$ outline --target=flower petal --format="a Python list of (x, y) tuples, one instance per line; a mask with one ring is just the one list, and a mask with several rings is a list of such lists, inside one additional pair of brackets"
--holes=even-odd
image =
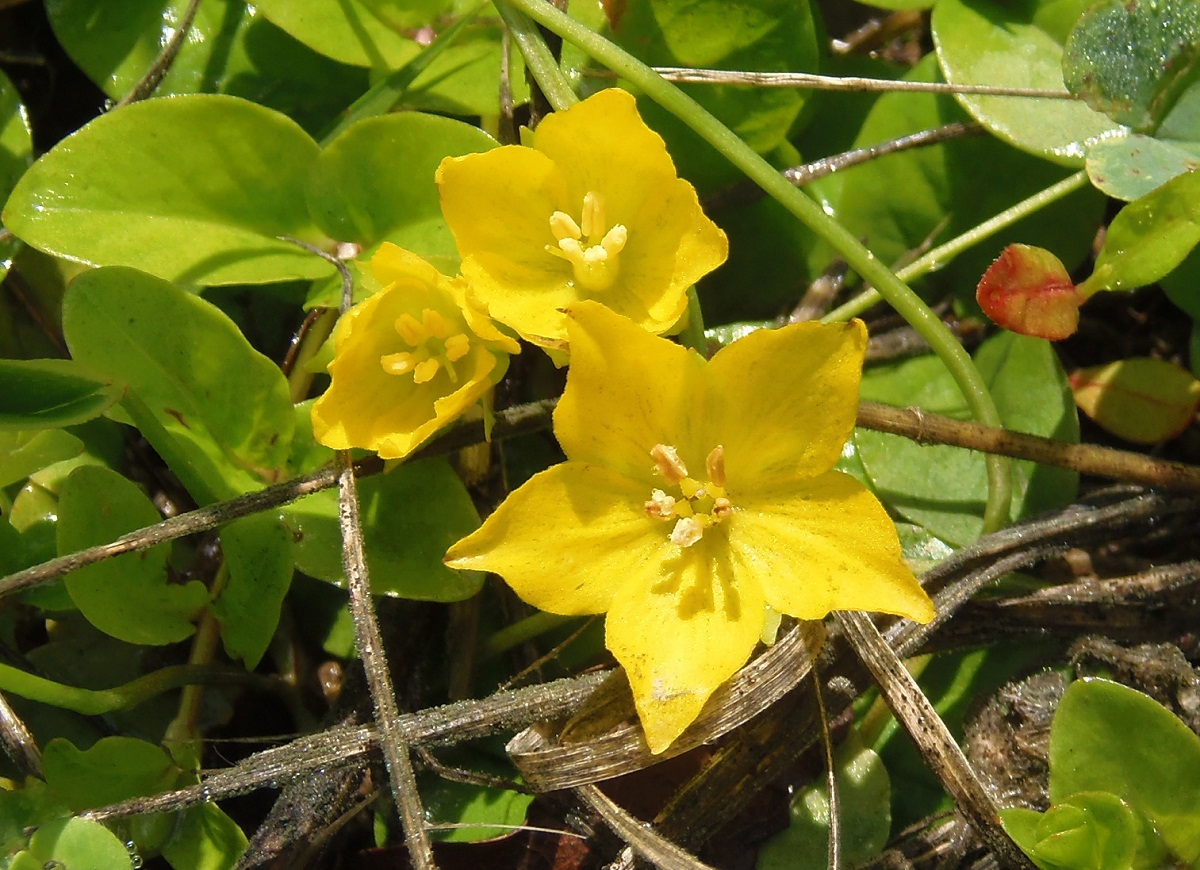
[(479, 530), (455, 544), (446, 555), (447, 564), (457, 569), (490, 571), (501, 575), (521, 598), (541, 610), (568, 615), (605, 613), (623, 584), (635, 580), (649, 586), (660, 576), (662, 561), (674, 551), (661, 524), (645, 515), (644, 503), (648, 495), (641, 485), (605, 468), (568, 461), (536, 475), (507, 497)]
[(773, 330), (758, 330), (719, 351), (708, 364), (708, 438), (724, 445), (727, 473), (731, 488), (751, 489), (780, 478), (810, 477), (832, 468), (853, 428), (857, 410), (859, 384), (867, 338), (866, 328), (858, 320), (845, 324), (800, 323)]
[(648, 745), (653, 753), (663, 752), (697, 717), (711, 694), (746, 662), (761, 634), (765, 616), (763, 590), (751, 574), (740, 572), (725, 556), (725, 543), (721, 534), (707, 534), (697, 544), (680, 552), (669, 564), (675, 572), (656, 583), (624, 583), (614, 600), (606, 622), (606, 644), (627, 672)]
[(554, 432), (569, 459), (606, 466), (636, 480), (644, 481), (648, 489), (639, 497), (644, 501), (655, 482), (650, 452), (658, 443), (675, 447), (689, 469), (701, 470), (710, 446), (695, 440), (702, 409), (705, 363), (697, 354), (651, 334), (596, 302), (584, 301), (571, 306), (568, 330), (572, 352), (566, 388), (554, 415)]
[(803, 619), (820, 619), (833, 610), (859, 610), (897, 614), (925, 623), (935, 617), (934, 605), (904, 563), (894, 525), (876, 498), (854, 478), (832, 471), (806, 481), (781, 481), (777, 486), (758, 489), (739, 498), (737, 512), (727, 520), (730, 556), (736, 571), (754, 573), (763, 583), (767, 603), (781, 612)]

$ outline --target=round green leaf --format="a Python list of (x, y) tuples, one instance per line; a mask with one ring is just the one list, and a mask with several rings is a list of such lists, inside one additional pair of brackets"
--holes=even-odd
[(52, 464), (78, 456), (85, 449), (80, 439), (62, 429), (46, 429), (30, 431), (0, 431), (0, 486), (6, 486), (21, 480)]
[(422, 50), (418, 42), (401, 33), (377, 15), (371, 4), (356, 0), (339, 0), (335, 2), (297, 3), (292, 0), (268, 0), (256, 4), (259, 11), (276, 25), (315, 50), (343, 63), (359, 66), (392, 69), (403, 65)]
[[(938, 0), (932, 16), (933, 37), (946, 81), (956, 84), (980, 84), (997, 86), (1063, 89), (1062, 52), (1070, 27), (1091, 0)], [(959, 101), (973, 117), (998, 136), (1020, 148), (1067, 165), (1080, 166), (1090, 145), (1121, 130), (1112, 120), (1081, 103), (1070, 100), (1047, 100), (995, 96), (959, 95)]]
[[(473, 596), (484, 580), (479, 572), (461, 572), (447, 568), (442, 561), (448, 547), (479, 527), (478, 514), (460, 478), (443, 459), (405, 463), (389, 473), (361, 479), (358, 488), (366, 554), (373, 593), (428, 601), (457, 601)], [(342, 584), (341, 544), (336, 491), (327, 489), (285, 507), (285, 519), (294, 534), (296, 567), (308, 575), (331, 582)]]
[(255, 669), (266, 650), (278, 624), (281, 604), (288, 590), (293, 573), (292, 534), (276, 517), (260, 514), (239, 520), (224, 527), (221, 532), (221, 545), (227, 571), (226, 582), (210, 607), (219, 624), (226, 653), (232, 658), (242, 660), (249, 671)]
[[(32, 143), (28, 119), (18, 93), (10, 80), (0, 71), (0, 201), (5, 200), (32, 161)], [(0, 240), (0, 282), (6, 276), (19, 242), (15, 239)]]
[(1086, 679), (1073, 682), (1065, 692), (1052, 725), (1049, 745), (1050, 779), (1050, 800), (1058, 805), (1079, 792), (1103, 791), (1117, 796), (1152, 823), (1170, 850), (1188, 866), (1200, 859), (1200, 739), (1177, 717), (1144, 693), (1104, 679)]
[[(435, 828), (433, 835), (439, 842), (469, 843), (506, 835), (526, 821), (526, 814), (533, 796), (502, 788), (457, 782), (438, 776), (422, 776), (419, 782), (424, 808), (431, 823), (456, 826), (439, 831)], [(481, 751), (457, 749), (443, 762), (501, 779), (512, 776), (511, 766)]]
[(1200, 5), (1193, 0), (1157, 0), (1131, 3), (1126, 0), (1101, 0), (1083, 13), (1068, 37), (1063, 57), (1063, 70), (1066, 86), (1095, 110), (1138, 132), (1155, 132), (1186, 90), (1194, 85), (1194, 67), (1200, 59)]
[(1020, 808), (1000, 811), (1004, 827), (1023, 850), (1047, 870), (1127, 870), (1148, 865), (1134, 861), (1143, 837), (1143, 823), (1124, 801), (1114, 795), (1103, 792), (1082, 792), (1042, 813)]
[(1161, 139), (1136, 134), (1096, 142), (1089, 150), (1086, 161), (1086, 168), (1093, 185), (1108, 195), (1126, 201), (1139, 199), (1180, 175), (1200, 168), (1200, 143)]
[(308, 188), (309, 208), (320, 229), (335, 239), (358, 242), (365, 248), (373, 248), (386, 239), (433, 261), (445, 274), (457, 273), (458, 255), (455, 242), (442, 217), (434, 175), (442, 158), (489, 150), (497, 143), (479, 128), (447, 118), (412, 112), (370, 118), (352, 125), (323, 150)]
[(73, 811), (99, 807), (134, 797), (149, 795), (172, 787), (181, 771), (161, 747), (135, 738), (114, 736), (101, 739), (87, 750), (80, 750), (67, 740), (55, 739), (46, 744), (43, 754), (43, 771), (46, 782), (62, 797)]
[[(185, 455), (173, 457), (170, 444), (154, 444), (196, 497), (204, 502), (255, 488), (262, 479), (275, 478), (287, 459), (295, 420), (285, 378), (274, 363), (253, 349), (232, 321), (211, 303), (152, 276), (125, 267), (87, 271), (72, 284), (64, 300), (64, 334), (73, 357), (98, 371), (123, 381)], [(145, 427), (146, 436), (161, 442), (150, 425)]]
[[(176, 642), (194, 634), (193, 620), (208, 601), (208, 591), (198, 580), (182, 584), (169, 583), (166, 568), (170, 544), (163, 544), (143, 551), (122, 555), (78, 569), (67, 575), (65, 582), (70, 596), (88, 621), (107, 634), (132, 644), (158, 645)], [(72, 473), (60, 487), (56, 531), (58, 553), (64, 555), (111, 541), (128, 532), (156, 524), (161, 519), (155, 507), (137, 486), (113, 471), (97, 466), (83, 466)]]
[(0, 395), (0, 429), (54, 428), (80, 423), (98, 416), (118, 398), (122, 388), (90, 372), (86, 368), (71, 360), (46, 359), (28, 361), (0, 360), (0, 382), (6, 386)]
[(9, 866), (10, 870), (43, 870), (60, 867), (72, 870), (110, 870), (130, 866), (130, 856), (122, 842), (98, 821), (73, 818), (51, 821), (40, 827), (30, 840), (29, 848), (17, 855)]
[(236, 865), (248, 845), (246, 836), (234, 821), (217, 805), (209, 803), (192, 807), (187, 810), (171, 838), (162, 847), (163, 856), (176, 868), (187, 868), (191, 870), (225, 870)]
[[(859, 456), (877, 495), (900, 515), (954, 546), (964, 546), (979, 537), (987, 489), (985, 463), (982, 454), (949, 446), (921, 445), (899, 436), (857, 429), (854, 436)], [(976, 354), (976, 363), (995, 401), (1005, 426), (1017, 431), (1074, 441), (1079, 438), (1078, 421), (1070, 388), (1052, 346), (1046, 341), (1005, 332), (988, 339)], [(940, 361), (931, 355), (866, 370), (861, 387), (861, 398), (899, 406), (913, 406), (960, 419), (970, 419), (962, 394)], [(1074, 472), (1023, 462), (1012, 462), (1014, 495), (1010, 515), (1014, 520), (1068, 504), (1075, 494), (1079, 480)]]
[(6, 226), (27, 243), (66, 259), (97, 265), (128, 265), (180, 283), (210, 285), (318, 278), (332, 273), (331, 264), (276, 237), (285, 235), (321, 242), (310, 221), (304, 199), (304, 184), (319, 157), (316, 143), (287, 117), (244, 100), (214, 95), (199, 95), (138, 102), (99, 117), (39, 159), (15, 188), (2, 216)]

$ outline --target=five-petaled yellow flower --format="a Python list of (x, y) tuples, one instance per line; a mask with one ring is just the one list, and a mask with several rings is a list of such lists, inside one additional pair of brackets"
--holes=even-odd
[(929, 622), (935, 607), (903, 562), (895, 529), (879, 502), (855, 479), (832, 469), (854, 425), (866, 334), (861, 322), (832, 326), (806, 323), (752, 333), (705, 360), (590, 301), (569, 309), (571, 358), (567, 387), (554, 416), (554, 431), (569, 460), (541, 473), (511, 494), (476, 532), (451, 547), (446, 560), (453, 567), (498, 572), (526, 602), (549, 612), (571, 615), (607, 613), (606, 644), (627, 672), (649, 748), (664, 751), (699, 714), (709, 695), (747, 661), (764, 628), (768, 606), (801, 619), (820, 619), (834, 609), (880, 611)]
[(421, 257), (386, 242), (371, 260), (372, 272), (384, 288), (350, 310), (339, 321), (335, 335), (335, 357), (328, 367), (333, 384), (312, 406), (313, 432), (320, 443), (336, 449), (368, 448), (386, 459), (403, 458), (439, 429), (479, 402), (505, 373), (510, 355), (519, 352), (519, 343), (504, 334), (471, 300), (463, 280), (447, 278)]
[(679, 178), (662, 139), (643, 123), (631, 94), (611, 88), (544, 119), (525, 145), (500, 147), (489, 151), (444, 159), (437, 172), (443, 213), (459, 247), (463, 273), (493, 316), (539, 346), (564, 351), (567, 328), (562, 309), (580, 300), (593, 298), (657, 335), (669, 330), (685, 312), (687, 288), (727, 259), (728, 245), (723, 232), (703, 214), (693, 186)]

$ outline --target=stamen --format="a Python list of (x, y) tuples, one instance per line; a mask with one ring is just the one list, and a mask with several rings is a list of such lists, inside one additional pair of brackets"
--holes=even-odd
[(414, 382), (418, 384), (426, 383), (435, 377), (441, 365), (438, 359), (430, 357), (418, 364), (414, 369)]
[(464, 333), (459, 333), (445, 339), (444, 343), (446, 359), (454, 363), (469, 353), (470, 347), (470, 340)]
[(415, 356), (411, 353), (405, 352), (384, 355), (380, 361), (384, 370), (390, 374), (402, 375), (411, 371), (416, 367), (417, 363)]
[(676, 500), (659, 489), (654, 489), (652, 493), (651, 499), (645, 502), (645, 512), (650, 516), (664, 519), (673, 516), (676, 504)]
[(424, 339), (426, 335), (422, 326), (411, 314), (404, 313), (395, 321), (395, 329), (410, 347), (417, 347)]
[(678, 484), (688, 476), (687, 468), (679, 457), (675, 448), (667, 445), (657, 444), (651, 449), (650, 453), (655, 462), (655, 466), (658, 473), (671, 484)]
[(550, 227), (555, 238), (561, 242), (567, 238), (578, 240), (584, 235), (579, 226), (570, 215), (560, 211), (554, 211), (550, 218)]
[(617, 255), (625, 246), (628, 239), (628, 231), (623, 225), (617, 224), (610, 229), (604, 236), (600, 244), (601, 248), (611, 255)]
[(726, 483), (726, 477), (724, 457), (724, 450), (722, 445), (718, 445), (711, 450), (706, 459), (706, 471), (710, 482), (718, 487), (724, 487)]
[(671, 533), (670, 538), (671, 542), (681, 547), (691, 547), (703, 537), (703, 526), (695, 517), (686, 517), (678, 520)]
[(422, 311), (422, 324), (427, 337), (431, 336), (438, 339), (445, 339), (449, 332), (449, 327), (444, 318), (439, 312), (427, 308)]
[(590, 239), (594, 235), (604, 230), (604, 206), (602, 196), (595, 192), (588, 192), (584, 197), (584, 201), (580, 224), (582, 235)]

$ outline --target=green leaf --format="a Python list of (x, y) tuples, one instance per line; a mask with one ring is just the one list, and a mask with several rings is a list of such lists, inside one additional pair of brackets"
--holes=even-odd
[[(1063, 90), (1062, 52), (1070, 27), (1092, 0), (940, 0), (934, 8), (931, 24), (939, 59), (947, 81), (956, 84), (978, 84)], [(1122, 129), (1107, 117), (1076, 101), (1033, 99), (996, 96), (960, 95), (958, 99), (968, 112), (994, 134), (1024, 150), (1072, 166), (1081, 165), (1091, 144)]]
[(1200, 143), (1160, 139), (1138, 134), (1103, 140), (1091, 146), (1087, 154), (1086, 168), (1093, 185), (1108, 195), (1126, 201), (1139, 199), (1178, 176), (1200, 168)]
[(316, 143), (288, 117), (244, 100), (216, 95), (195, 95), (135, 103), (99, 117), (41, 157), (19, 182), (2, 214), (5, 225), (25, 242), (61, 257), (94, 265), (128, 265), (180, 283), (211, 285), (318, 278), (332, 273), (331, 264), (277, 237), (283, 235), (321, 242), (309, 218), (302, 191), (319, 155)]
[[(978, 538), (987, 486), (984, 459), (980, 453), (947, 446), (921, 445), (899, 436), (857, 429), (854, 437), (862, 463), (881, 499), (907, 520), (916, 523), (952, 545), (963, 546)], [(1005, 426), (1017, 431), (1074, 441), (1079, 438), (1078, 423), (1070, 389), (1052, 346), (1045, 341), (1003, 332), (982, 344), (975, 361), (995, 401)], [(901, 406), (913, 406), (960, 419), (971, 417), (960, 391), (937, 357), (927, 356), (870, 369), (864, 374), (861, 398)], [(1014, 495), (1010, 513), (1013, 520), (1069, 504), (1077, 488), (1077, 474), (1024, 461), (1012, 463)]]
[(175, 835), (162, 846), (163, 856), (178, 870), (226, 870), (235, 866), (248, 845), (246, 836), (234, 821), (215, 804), (207, 803), (189, 808), (184, 814)]
[[(432, 836), (439, 842), (469, 843), (504, 836), (525, 822), (532, 795), (501, 788), (455, 782), (439, 776), (422, 776), (420, 782), (422, 799), (428, 818), (433, 825), (448, 824), (456, 827), (433, 831)], [(500, 779), (513, 776), (511, 766), (497, 758), (478, 750), (458, 749), (449, 754), (445, 763), (461, 768), (480, 772)]]
[(119, 397), (122, 387), (96, 375), (74, 361), (53, 359), (22, 361), (0, 359), (0, 383), (6, 385), (0, 397), (0, 429), (56, 428), (80, 423), (100, 415)]
[(1200, 172), (1191, 171), (1177, 177), (1156, 190), (1125, 206), (1111, 223), (1091, 276), (1079, 285), (1080, 292), (1087, 295), (1103, 290), (1130, 290), (1153, 283), (1169, 273), (1180, 264), (1200, 241)]
[[(612, 27), (617, 43), (650, 65), (761, 71), (816, 71), (820, 50), (811, 3), (791, 0), (647, 0), (623, 5), (624, 12)], [(786, 88), (753, 88), (709, 84), (685, 85), (681, 88), (761, 154), (782, 144), (810, 95), (803, 90)], [(704, 189), (737, 177), (729, 162), (672, 115), (648, 100), (639, 100), (639, 109), (648, 123), (663, 135), (682, 174)]]
[[(18, 92), (9, 79), (0, 71), (0, 201), (4, 201), (32, 161), (32, 142), (27, 117)], [(0, 239), (0, 282), (5, 278), (19, 243), (16, 239)]]
[(1111, 792), (1151, 822), (1171, 851), (1190, 866), (1200, 860), (1200, 738), (1178, 718), (1147, 695), (1117, 683), (1101, 679), (1086, 679), (1073, 682), (1065, 691), (1051, 729), (1049, 749), (1051, 803), (1058, 804), (1080, 792)]
[[(143, 431), (199, 501), (209, 502), (256, 488), (261, 480), (276, 478), (286, 462), (295, 423), (286, 380), (274, 363), (253, 349), (230, 319), (212, 304), (161, 280), (125, 267), (87, 271), (72, 284), (64, 301), (64, 334), (73, 356), (100, 372), (126, 382), (135, 396), (124, 403), (128, 410), (141, 401), (153, 416), (152, 421), (138, 421)], [(163, 432), (155, 433), (151, 424), (157, 422)]]
[(1005, 829), (1029, 856), (1044, 870), (1132, 870), (1136, 868), (1161, 868), (1164, 849), (1160, 840), (1157, 850), (1150, 850), (1158, 860), (1153, 864), (1138, 855), (1143, 843), (1155, 836), (1142, 819), (1120, 798), (1105, 792), (1081, 792), (1041, 813), (1022, 808), (1000, 810)]
[[(879, 756), (854, 738), (839, 746), (835, 759), (839, 806), (843, 866), (856, 866), (878, 855), (887, 843), (891, 822), (891, 786), (887, 770)], [(787, 829), (768, 840), (759, 850), (757, 870), (824, 870), (827, 866), (830, 811), (827, 780), (823, 774), (817, 782), (800, 789), (792, 796), (790, 806), (791, 823)]]
[(85, 449), (80, 439), (61, 429), (29, 431), (0, 431), (0, 487), (22, 480), (48, 465), (78, 456)]
[(1200, 55), (1200, 6), (1192, 0), (1155, 0), (1131, 3), (1125, 0), (1101, 0), (1084, 12), (1069, 35), (1063, 57), (1064, 80), (1069, 90), (1097, 111), (1138, 132), (1153, 133), (1195, 80), (1193, 74)]
[[(343, 63), (374, 68), (397, 68), (420, 52), (421, 46), (377, 15), (371, 4), (356, 0), (339, 0), (335, 3), (314, 3), (298, 4), (289, 0), (269, 0), (255, 4), (263, 15), (292, 36), (317, 51)], [(443, 7), (446, 3), (430, 4)]]
[[(406, 463), (387, 474), (361, 479), (358, 488), (367, 560), (374, 594), (443, 602), (462, 600), (477, 593), (484, 578), (477, 572), (456, 572), (441, 563), (449, 546), (478, 527), (479, 519), (472, 502), (461, 481), (444, 459)], [(296, 568), (316, 578), (341, 584), (343, 580), (336, 491), (327, 489), (285, 507), (285, 520), (294, 532)]]
[(261, 514), (242, 519), (223, 528), (221, 532), (221, 544), (227, 571), (225, 584), (212, 603), (212, 611), (219, 623), (226, 652), (231, 658), (241, 659), (248, 670), (254, 670), (265, 652), (278, 624), (281, 604), (288, 590), (293, 573), (292, 534), (276, 517)]
[(67, 740), (55, 739), (46, 744), (43, 754), (43, 772), (46, 783), (59, 794), (74, 812), (102, 806), (131, 798), (153, 794), (172, 787), (180, 772), (176, 764), (161, 747), (138, 739), (115, 736), (101, 739), (87, 750), (80, 750)]
[[(162, 544), (143, 551), (123, 555), (80, 568), (67, 575), (66, 584), (72, 599), (89, 622), (108, 634), (131, 643), (157, 645), (172, 643), (190, 636), (196, 630), (192, 621), (209, 600), (204, 585), (196, 580), (183, 585), (168, 583), (166, 565), (170, 544)], [(98, 466), (84, 466), (71, 473), (59, 492), (59, 521), (55, 529), (60, 556), (105, 543), (131, 531), (158, 523), (161, 519), (155, 507), (137, 486), (115, 472)]]
[(1175, 364), (1157, 358), (1127, 358), (1103, 365), (1076, 370), (1069, 377), (1077, 406), (1105, 430), (1129, 441), (1144, 444), (1157, 444), (1179, 435), (1193, 421), (1200, 399), (1200, 382), (1187, 370)]
[(480, 129), (455, 120), (419, 113), (401, 113), (367, 119), (351, 126), (323, 150), (308, 189), (309, 208), (319, 227), (331, 237), (360, 243), (364, 248), (373, 248), (386, 239), (427, 258), (448, 275), (457, 273), (459, 252), (442, 216), (434, 174), (442, 158), (489, 150), (497, 143)]
[(49, 868), (68, 868), (72, 870), (108, 870), (130, 866), (130, 856), (122, 842), (99, 822), (83, 819), (74, 818), (52, 821), (39, 828), (32, 836), (28, 849), (14, 857), (8, 870), (45, 870)]

